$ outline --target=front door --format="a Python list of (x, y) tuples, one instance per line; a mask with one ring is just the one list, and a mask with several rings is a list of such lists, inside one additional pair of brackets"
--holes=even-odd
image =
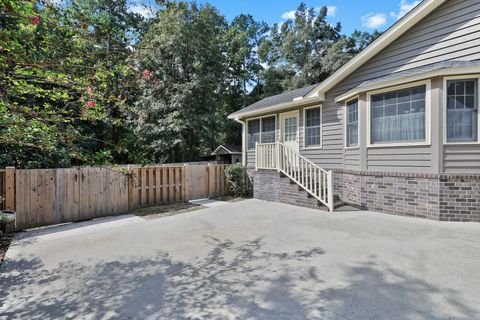
[(280, 121), (281, 123), (280, 128), (281, 132), (280, 137), (281, 141), (287, 146), (298, 152), (299, 150), (299, 113), (297, 110), (292, 112), (282, 113), (280, 116)]

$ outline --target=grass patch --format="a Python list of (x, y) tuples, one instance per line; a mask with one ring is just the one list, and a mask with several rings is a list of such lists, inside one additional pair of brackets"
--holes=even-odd
[(142, 217), (146, 219), (154, 219), (164, 217), (171, 216), (182, 213), (198, 210), (205, 207), (187, 202), (181, 202), (183, 203), (168, 204), (159, 206), (140, 209), (135, 211), (134, 214), (138, 216)]
[(219, 201), (232, 202), (237, 202), (242, 201), (247, 199), (249, 198), (243, 197), (235, 197), (230, 195), (228, 196), (223, 196), (215, 197), (214, 199)]

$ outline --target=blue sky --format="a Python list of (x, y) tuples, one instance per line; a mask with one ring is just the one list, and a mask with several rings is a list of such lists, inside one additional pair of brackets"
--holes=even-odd
[[(382, 31), (386, 29), (417, 4), (421, 1), (418, 0), (308, 0), (303, 1), (310, 7), (317, 8), (323, 6), (330, 7), (328, 20), (333, 23), (341, 22), (343, 29), (343, 33), (349, 34), (356, 29), (364, 31), (372, 31), (376, 29)], [(256, 20), (264, 21), (271, 25), (276, 22), (283, 22), (287, 17), (292, 16), (294, 11), (302, 0), (197, 0), (198, 3), (209, 3), (213, 5), (224, 15), (230, 20), (239, 14), (244, 13), (253, 15)], [(144, 0), (145, 5), (153, 0)]]

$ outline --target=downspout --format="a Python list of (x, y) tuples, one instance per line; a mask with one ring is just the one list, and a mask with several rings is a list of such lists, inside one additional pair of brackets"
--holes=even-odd
[(246, 131), (246, 125), (245, 121), (240, 120), (238, 117), (233, 119), (235, 121), (242, 124), (242, 165), (245, 166), (246, 166), (246, 155), (245, 140), (246, 134), (245, 129)]

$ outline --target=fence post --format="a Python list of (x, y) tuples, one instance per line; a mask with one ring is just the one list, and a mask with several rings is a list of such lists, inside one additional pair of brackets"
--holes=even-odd
[(189, 201), (189, 183), (190, 179), (189, 172), (189, 166), (188, 164), (184, 164), (182, 172), (183, 175), (182, 180), (183, 191), (184, 201)]
[(6, 210), (15, 210), (15, 167), (6, 167), (5, 174), (6, 184), (5, 205)]

